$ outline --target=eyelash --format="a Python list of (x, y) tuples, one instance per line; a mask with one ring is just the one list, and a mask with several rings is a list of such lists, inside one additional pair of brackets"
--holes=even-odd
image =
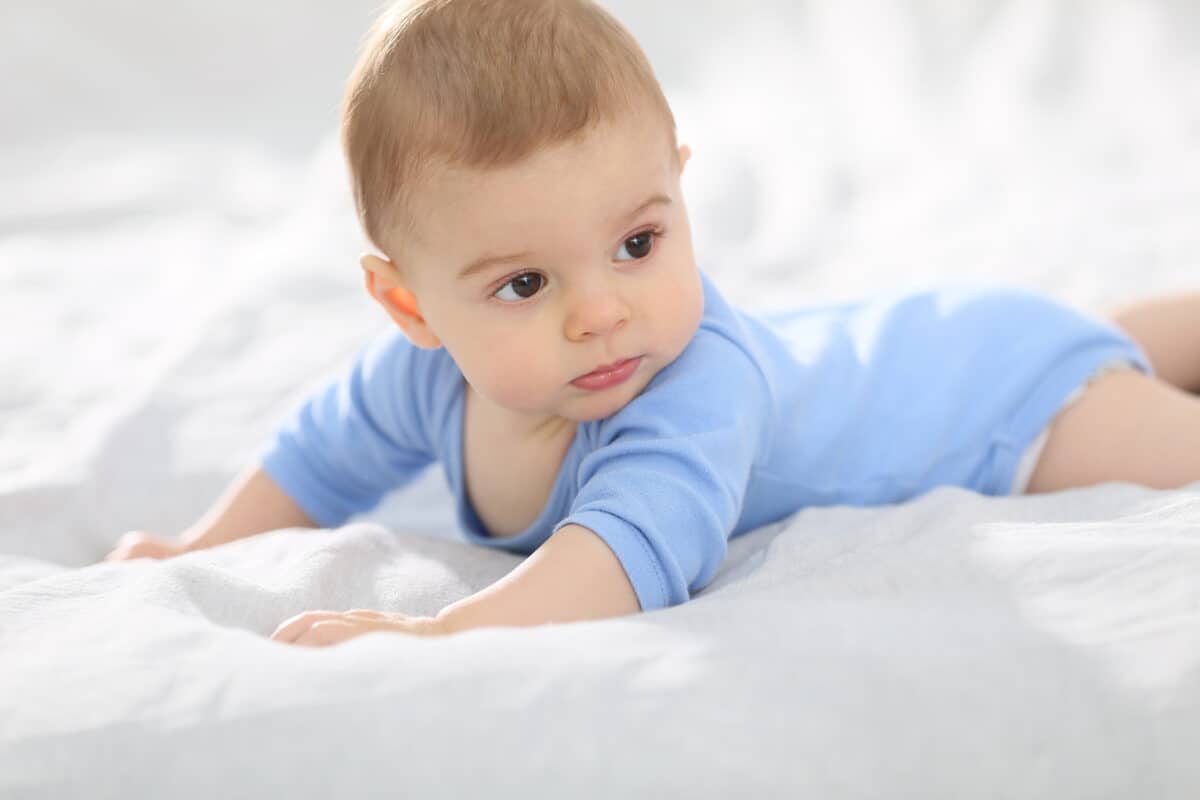
[[(666, 236), (662, 228), (657, 226), (640, 230), (622, 239), (620, 247), (624, 247), (629, 240), (646, 234), (651, 234), (651, 250), (644, 257), (625, 260), (625, 263), (642, 263), (651, 258), (658, 249), (660, 240)], [(490, 288), (488, 292), (488, 297), (493, 298), (516, 279), (526, 274), (539, 274), (531, 270), (523, 270), (504, 278)], [(533, 296), (517, 301), (509, 301), (503, 300), (499, 301), (502, 305), (511, 306), (524, 305), (526, 301), (532, 300), (543, 289), (539, 288), (538, 292)]]

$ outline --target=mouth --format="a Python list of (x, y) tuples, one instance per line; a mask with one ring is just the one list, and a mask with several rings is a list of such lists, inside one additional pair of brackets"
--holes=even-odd
[(600, 367), (571, 381), (571, 384), (579, 388), (593, 391), (609, 388), (624, 382), (630, 378), (642, 362), (644, 356), (639, 356)]

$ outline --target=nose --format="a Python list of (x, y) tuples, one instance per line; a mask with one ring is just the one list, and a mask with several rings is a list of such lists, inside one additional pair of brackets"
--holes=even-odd
[(610, 287), (604, 286), (579, 293), (571, 299), (571, 303), (564, 325), (564, 333), (570, 341), (577, 342), (599, 336), (603, 337), (617, 330), (628, 321), (631, 315), (631, 308), (617, 292)]

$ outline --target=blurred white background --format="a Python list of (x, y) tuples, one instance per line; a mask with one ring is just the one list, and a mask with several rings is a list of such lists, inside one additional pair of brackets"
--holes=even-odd
[[(253, 451), (285, 406), (348, 359), (385, 321), (362, 295), (356, 257), (364, 246), (353, 217), (336, 138), (336, 109), (361, 36), (381, 5), (375, 2), (19, 2), (0, 5), (0, 527), (8, 550), (65, 527), (95, 544), (133, 526), (169, 531), (189, 522)], [(1200, 225), (1200, 4), (1190, 0), (751, 0), (738, 4), (677, 0), (614, 0), (607, 4), (643, 43), (676, 110), (681, 138), (696, 152), (685, 176), (699, 260), (735, 301), (747, 306), (796, 305), (939, 281), (980, 279), (1026, 285), (1096, 310), (1145, 294), (1199, 284)]]

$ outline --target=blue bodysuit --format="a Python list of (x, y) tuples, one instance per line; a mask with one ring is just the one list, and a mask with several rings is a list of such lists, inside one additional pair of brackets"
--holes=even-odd
[(755, 315), (731, 307), (703, 275), (705, 308), (699, 329), (681, 355), (658, 373), (635, 399), (609, 418), (579, 424), (542, 514), (518, 536), (491, 538), (466, 497), (462, 450), (465, 381), (447, 351), (417, 349), (396, 329), (367, 345), (346, 374), (309, 397), (282, 423), (262, 454), (264, 469), (314, 521), (329, 528), (375, 506), (385, 494), (412, 481), (427, 466), (440, 461), (457, 506), (458, 519), (468, 541), (529, 554), (561, 526), (574, 522), (596, 532), (621, 560), (644, 611), (682, 603), (709, 583), (727, 552), (727, 540), (810, 506), (899, 503), (941, 485), (955, 485), (993, 496), (1012, 492), (1018, 460), (1072, 393), (1103, 365), (1123, 360), (1150, 374), (1150, 364), (1135, 343), (1115, 327), (1023, 290), (961, 287)]

